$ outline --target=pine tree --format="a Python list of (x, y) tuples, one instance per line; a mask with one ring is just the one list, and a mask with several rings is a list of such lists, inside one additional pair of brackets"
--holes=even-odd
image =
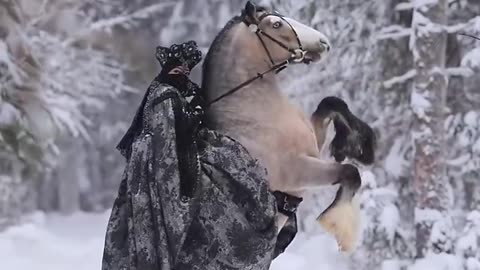
[[(2, 169), (0, 175), (0, 217), (5, 218), (4, 224), (16, 222), (21, 214), (27, 210), (34, 209), (36, 202), (33, 181), (40, 180), (38, 176), (56, 165), (59, 149), (55, 139), (60, 135), (90, 140), (87, 128), (92, 122), (87, 116), (86, 111), (103, 107), (105, 97), (112, 97), (129, 89), (124, 82), (122, 66), (106, 52), (87, 46), (70, 42), (69, 29), (61, 28), (71, 24), (66, 23), (52, 24), (55, 20), (66, 19), (66, 7), (54, 1), (44, 4), (26, 1), (0, 1), (0, 157)], [(73, 10), (78, 10), (78, 6), (72, 6)]]
[(444, 111), (448, 79), (445, 73), (446, 53), (446, 33), (444, 27), (447, 22), (447, 0), (414, 2), (412, 25), (413, 32), (410, 38), (410, 45), (413, 55), (415, 70), (415, 75), (411, 98), (411, 107), (414, 114), (413, 136), (415, 145), (414, 164), (414, 178), (416, 201), (415, 219), (416, 231), (416, 241), (417, 257), (422, 258), (430, 251), (443, 252), (451, 252), (451, 247), (444, 242), (444, 233), (449, 234), (452, 230), (446, 230), (442, 225), (443, 220), (448, 217), (448, 211), (450, 206), (448, 180), (445, 175), (444, 154), (445, 145), (443, 123), (445, 115)]

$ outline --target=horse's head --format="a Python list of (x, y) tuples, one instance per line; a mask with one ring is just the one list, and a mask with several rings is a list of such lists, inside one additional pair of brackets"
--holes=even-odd
[(243, 12), (244, 20), (248, 23), (257, 27), (260, 33), (259, 38), (261, 38), (268, 52), (271, 56), (271, 60), (278, 61), (282, 61), (294, 54), (299, 62), (307, 63), (318, 61), (330, 50), (331, 46), (327, 37), (322, 33), (293, 19), (286, 17), (274, 12), (270, 11), (263, 7), (257, 7), (250, 1), (248, 1)]

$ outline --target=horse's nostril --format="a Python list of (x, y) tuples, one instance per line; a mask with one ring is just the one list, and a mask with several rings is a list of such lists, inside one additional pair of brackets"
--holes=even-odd
[(328, 42), (323, 40), (320, 40), (321, 45), (324, 47), (325, 51), (328, 51), (326, 52), (330, 51), (330, 46)]
[(325, 49), (325, 51), (328, 51), (326, 52), (330, 51), (330, 44), (326, 43), (327, 42), (322, 42), (322, 44)]

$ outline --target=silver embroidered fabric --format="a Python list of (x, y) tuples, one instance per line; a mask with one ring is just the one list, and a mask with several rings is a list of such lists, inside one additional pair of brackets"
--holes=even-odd
[(176, 146), (175, 117), (172, 106), (172, 99), (164, 96), (181, 96), (175, 88), (155, 81), (150, 86), (150, 91), (144, 111), (144, 130), (134, 140), (130, 157), (128, 159), (118, 193), (107, 228), (102, 265), (102, 270), (171, 270), (190, 270), (201, 269), (216, 270), (253, 269), (257, 270), (268, 269), (273, 258), (276, 241), (276, 229), (275, 224), (276, 206), (274, 196), (269, 192), (266, 177), (266, 171), (252, 158), (244, 147), (234, 140), (217, 132), (205, 129), (200, 131), (198, 142), (202, 173), (195, 190), (194, 196), (188, 200), (182, 200), (179, 193), (180, 181), (178, 169)]

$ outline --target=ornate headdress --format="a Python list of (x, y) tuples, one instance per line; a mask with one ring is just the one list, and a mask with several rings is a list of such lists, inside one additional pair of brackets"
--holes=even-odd
[(168, 48), (159, 46), (156, 50), (156, 57), (160, 63), (163, 70), (169, 71), (175, 68), (175, 67), (182, 66), (186, 68), (190, 71), (201, 61), (202, 57), (202, 53), (198, 50), (197, 45), (195, 41), (190, 41), (180, 44), (174, 44)]
[[(199, 96), (198, 93), (200, 89), (198, 85), (190, 80), (188, 76), (190, 72), (202, 59), (202, 53), (198, 49), (195, 41), (190, 41), (180, 44), (174, 44), (168, 48), (159, 46), (156, 50), (156, 57), (162, 66), (162, 70), (159, 75), (155, 78), (155, 81), (171, 85), (177, 89), (184, 97), (191, 96)], [(127, 158), (130, 156), (131, 146), (136, 136), (140, 133), (143, 128), (143, 111), (150, 91), (147, 91), (128, 130), (117, 146), (117, 149)], [(173, 71), (181, 71), (179, 72), (171, 72)]]

